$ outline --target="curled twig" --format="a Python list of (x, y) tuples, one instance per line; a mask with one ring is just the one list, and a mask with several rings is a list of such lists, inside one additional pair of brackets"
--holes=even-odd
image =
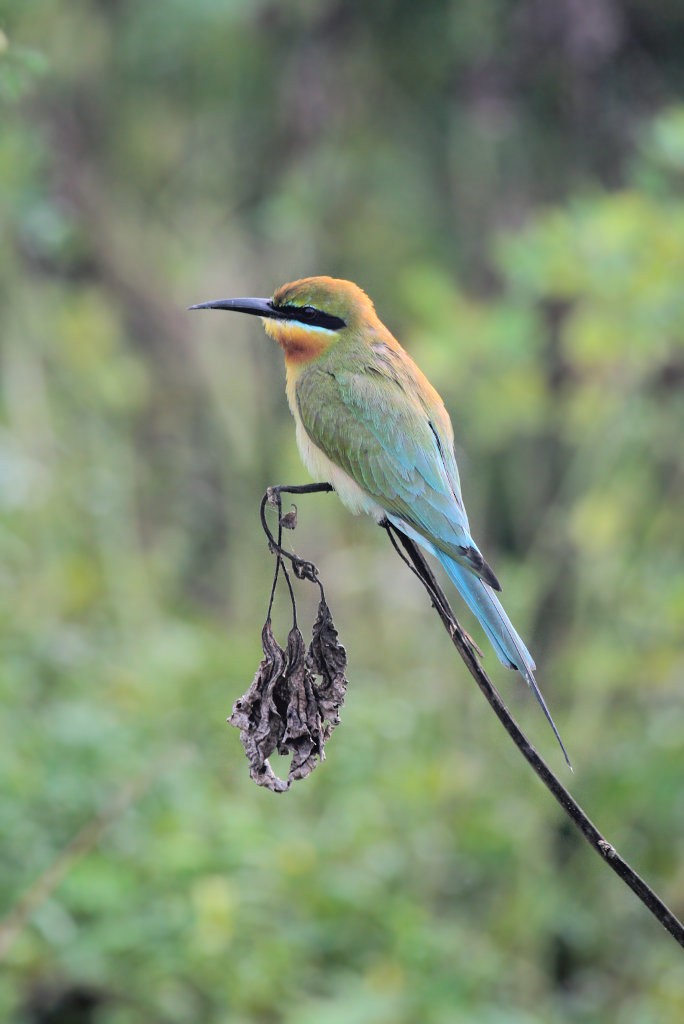
[[(240, 737), (250, 764), (250, 776), (257, 784), (278, 792), (287, 791), (293, 781), (307, 777), (325, 757), (324, 747), (337, 724), (346, 689), (346, 651), (339, 641), (316, 565), (282, 549), (282, 530), (296, 528), (296, 508), (282, 515), (281, 492), (307, 493), (309, 488), (274, 488), (268, 490), (261, 501), (260, 516), (271, 553), (275, 555), (276, 562), (266, 621), (262, 630), (263, 657), (249, 690), (235, 702), (229, 723), (240, 729)], [(296, 599), (285, 560), (289, 562), (296, 579), (309, 581), (318, 585), (320, 596), (317, 618), (313, 627), (311, 643), (307, 649), (297, 622)], [(271, 614), (280, 572), (285, 578), (292, 605), (293, 625), (288, 636), (286, 651), (282, 649), (272, 633)], [(269, 758), (274, 751), (292, 757), (287, 780), (280, 779), (271, 768)], [(277, 539), (270, 528), (266, 514), (268, 504), (276, 507), (278, 519)], [(331, 490), (329, 485), (312, 485), (311, 491)]]

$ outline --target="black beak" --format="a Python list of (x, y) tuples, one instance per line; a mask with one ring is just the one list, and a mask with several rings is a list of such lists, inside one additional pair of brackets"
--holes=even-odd
[(188, 310), (207, 309), (216, 309), (234, 311), (264, 317), (279, 319), (287, 319), (287, 314), (274, 308), (270, 299), (260, 298), (236, 298), (210, 301), (190, 306)]

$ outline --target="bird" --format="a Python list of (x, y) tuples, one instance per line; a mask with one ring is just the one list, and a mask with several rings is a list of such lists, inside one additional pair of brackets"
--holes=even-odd
[(496, 595), (502, 586), (473, 539), (462, 496), (451, 419), (438, 392), (378, 316), (370, 297), (354, 282), (326, 276), (310, 276), (280, 286), (270, 298), (227, 298), (198, 303), (188, 308), (226, 310), (260, 317), (266, 332), (284, 350), (287, 401), (295, 421), (297, 445), (304, 465), (314, 478), (327, 480), (350, 512), (369, 514), (377, 523), (387, 522), (435, 556), (480, 624), (503, 666), (520, 672), (537, 699), (570, 767), (568, 754), (535, 678), (536, 664)]

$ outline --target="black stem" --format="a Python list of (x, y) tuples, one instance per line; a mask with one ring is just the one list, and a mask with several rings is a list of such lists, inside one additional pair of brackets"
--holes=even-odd
[[(269, 604), (269, 618), (276, 586), (278, 566), (282, 565), (293, 605), (293, 615), (296, 626), (296, 613), (294, 596), (290, 578), (283, 560), (289, 560), (295, 575), (298, 579), (306, 579), (318, 585), (322, 599), (325, 600), (324, 590), (316, 566), (311, 562), (300, 558), (282, 547), (282, 512), (281, 493), (292, 494), (329, 493), (335, 489), (328, 483), (315, 483), (307, 485), (280, 485), (269, 487), (263, 497), (260, 506), (260, 516), (262, 527), (268, 539), (269, 549), (277, 558), (277, 567), (271, 594), (271, 600)], [(266, 518), (266, 507), (270, 504), (276, 506), (278, 515), (278, 539), (274, 537)]]
[[(272, 601), (274, 596), (277, 583), (278, 574), (281, 569), (283, 573), (289, 593), (292, 611), (293, 625), (294, 629), (298, 629), (296, 602), (291, 580), (283, 558), (282, 537), (283, 525), (281, 492), (279, 489), (274, 495), (274, 503), (276, 504), (278, 519), (277, 559), (272, 590)], [(270, 620), (271, 610), (271, 605), (269, 605), (269, 612), (268, 617)]]
[(513, 741), (538, 776), (560, 805), (568, 817), (589, 843), (618, 876), (631, 888), (644, 905), (680, 945), (684, 948), (684, 926), (652, 889), (630, 866), (600, 832), (530, 743), (509, 712), (499, 694), (479, 662), (467, 637), (457, 621), (447, 599), (432, 572), (418, 546), (408, 537), (388, 524), (383, 524), (396, 548), (394, 533), (407, 553), (413, 571), (419, 577), (454, 644), (485, 697)]
[[(279, 552), (276, 559), (276, 564), (269, 600), (266, 621), (270, 623), (277, 586), (277, 583), (281, 567), (283, 563)], [(261, 511), (262, 523), (266, 530), (265, 521), (265, 509), (262, 501), (262, 507)], [(280, 539), (280, 529), (279, 531), (279, 541)], [(280, 523), (280, 514), (279, 521)]]

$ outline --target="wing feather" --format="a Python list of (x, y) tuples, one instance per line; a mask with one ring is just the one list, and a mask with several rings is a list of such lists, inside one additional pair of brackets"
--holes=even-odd
[(453, 446), (453, 434), (447, 412), (433, 390), (426, 394), (415, 374), (417, 370), (405, 355), (399, 367), (388, 362), (386, 357), (361, 367), (359, 371), (316, 364), (301, 373), (295, 391), (298, 409), (304, 428), (313, 442), (395, 518), (402, 520), (433, 544), (498, 589), (498, 584), (472, 539), (462, 497)]

